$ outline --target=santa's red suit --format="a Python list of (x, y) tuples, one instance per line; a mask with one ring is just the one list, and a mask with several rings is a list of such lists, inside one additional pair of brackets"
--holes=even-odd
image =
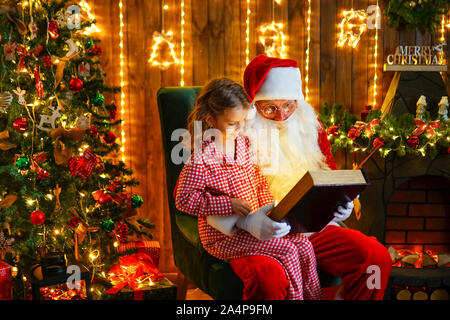
[[(286, 99), (296, 100), (299, 106), (297, 112), (286, 121), (280, 122), (264, 119), (256, 112), (256, 118), (249, 120), (249, 126), (256, 130), (274, 128), (279, 129), (281, 149), (268, 147), (266, 137), (262, 138), (264, 146), (255, 146), (254, 150), (259, 164), (269, 183), (269, 187), (276, 199), (282, 198), (307, 170), (335, 170), (336, 166), (326, 132), (310, 106), (304, 100), (301, 90), (301, 79), (295, 60), (271, 58), (262, 55), (257, 57), (248, 65), (244, 74), (244, 85), (251, 101)], [(358, 231), (330, 224), (320, 232), (310, 235), (309, 239), (313, 246), (319, 270), (341, 278), (342, 288), (339, 295), (344, 299), (354, 300), (383, 299), (391, 268), (391, 259), (386, 248), (373, 237), (369, 237)], [(249, 256), (229, 260), (231, 267), (244, 284), (243, 299), (256, 300), (269, 299), (278, 300), (286, 299), (288, 295), (289, 280), (286, 276), (286, 271), (276, 258), (265, 256)], [(370, 281), (374, 275), (370, 266), (374, 266), (379, 272), (378, 286), (371, 285)], [(276, 160), (270, 151), (275, 149), (278, 151)], [(253, 140), (258, 141), (258, 133), (253, 132)], [(328, 296), (331, 300), (335, 296)]]

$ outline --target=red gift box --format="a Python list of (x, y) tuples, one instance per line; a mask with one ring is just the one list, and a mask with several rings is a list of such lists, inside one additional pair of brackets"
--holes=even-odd
[(11, 266), (1, 261), (0, 262), (0, 300), (12, 300), (13, 295), (12, 290), (12, 271)]
[(159, 267), (160, 251), (160, 245), (158, 241), (130, 241), (132, 242), (125, 243), (121, 243), (119, 246), (119, 252), (123, 252), (128, 250), (135, 249), (137, 248), (139, 253), (145, 253), (149, 255), (152, 259), (156, 266)]
[(153, 282), (164, 278), (164, 276), (155, 265), (153, 259), (148, 254), (139, 252), (134, 254), (120, 257), (119, 259), (119, 263), (113, 266), (108, 273), (108, 280), (112, 282), (113, 287), (106, 291), (106, 293), (116, 295), (123, 289), (128, 286), (134, 291), (134, 300), (143, 300), (144, 296), (144, 291), (148, 286), (149, 281)]
[(81, 157), (79, 158), (77, 168), (77, 175), (81, 177), (85, 181), (92, 173), (96, 166), (98, 162), (98, 160), (96, 156), (90, 149), (86, 149)]

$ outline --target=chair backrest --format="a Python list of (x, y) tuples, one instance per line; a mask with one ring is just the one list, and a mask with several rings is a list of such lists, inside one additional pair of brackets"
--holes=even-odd
[(183, 167), (183, 163), (178, 164), (173, 162), (171, 156), (174, 149), (181, 141), (171, 141), (173, 132), (178, 129), (185, 129), (187, 125), (187, 117), (192, 110), (195, 103), (196, 98), (202, 87), (167, 87), (159, 89), (157, 95), (157, 99), (160, 116), (162, 134), (163, 146), (165, 158), (167, 181), (169, 196), (171, 198), (179, 175)]

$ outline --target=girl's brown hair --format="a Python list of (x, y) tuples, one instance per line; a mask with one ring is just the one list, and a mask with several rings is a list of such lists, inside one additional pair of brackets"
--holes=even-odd
[(243, 87), (238, 83), (226, 78), (219, 78), (210, 81), (203, 87), (196, 101), (193, 111), (188, 115), (187, 128), (191, 136), (191, 141), (193, 144), (194, 138), (194, 121), (202, 121), (202, 135), (210, 127), (206, 121), (207, 116), (209, 115), (217, 119), (217, 116), (223, 113), (226, 109), (240, 107), (248, 108), (250, 104), (248, 97)]

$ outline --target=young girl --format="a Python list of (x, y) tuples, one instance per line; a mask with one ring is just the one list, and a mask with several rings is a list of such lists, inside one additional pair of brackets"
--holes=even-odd
[[(249, 139), (239, 134), (243, 127), (249, 106), (248, 98), (242, 86), (228, 79), (215, 79), (205, 85), (198, 98), (194, 109), (188, 119), (188, 129), (193, 138), (195, 125), (202, 125), (201, 133), (205, 136), (212, 132), (214, 137), (206, 138), (201, 145), (193, 153), (182, 170), (175, 189), (175, 200), (178, 210), (198, 217), (198, 226), (201, 241), (206, 251), (216, 258), (229, 261), (233, 268), (233, 259), (249, 256), (261, 255), (276, 259), (283, 267), (289, 280), (288, 299), (321, 299), (322, 295), (316, 269), (316, 261), (312, 245), (306, 237), (300, 234), (289, 234), (290, 227), (286, 224), (274, 222), (265, 214), (273, 208), (273, 198), (268, 189), (267, 182), (254, 163), (249, 147)], [(236, 217), (237, 213), (239, 221), (233, 220), (230, 225), (238, 225), (239, 229), (235, 227), (224, 233), (214, 228), (214, 217)], [(244, 300), (246, 289), (245, 275), (237, 274), (244, 281)]]

